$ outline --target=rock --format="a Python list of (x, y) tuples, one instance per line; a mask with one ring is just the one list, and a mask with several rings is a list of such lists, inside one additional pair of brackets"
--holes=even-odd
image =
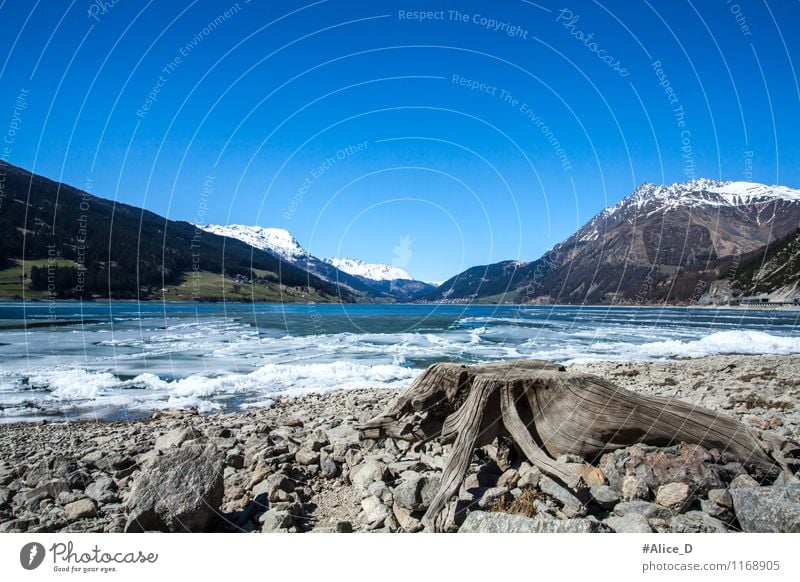
[(320, 458), (320, 467), (321, 473), (325, 478), (332, 479), (336, 477), (340, 474), (340, 468), (332, 456), (324, 453)]
[(591, 487), (589, 491), (592, 498), (599, 506), (605, 509), (612, 509), (621, 499), (619, 493), (611, 487), (607, 485), (597, 485)]
[(414, 512), (408, 509), (400, 507), (395, 503), (392, 508), (393, 513), (400, 527), (406, 532), (413, 532), (420, 531), (423, 527), (421, 523), (423, 512)]
[(730, 492), (726, 489), (713, 489), (708, 492), (708, 500), (724, 508), (733, 509), (733, 501)]
[(60, 492), (56, 498), (56, 503), (59, 505), (64, 506), (77, 500), (86, 498), (86, 494), (80, 492), (69, 491), (71, 492)]
[(718, 519), (726, 524), (731, 524), (735, 519), (735, 513), (730, 509), (722, 506), (710, 500), (700, 500), (700, 508), (702, 512), (707, 514), (714, 518)]
[(13, 495), (11, 490), (5, 487), (0, 487), (0, 509), (4, 508), (8, 503), (11, 499)]
[(99, 503), (111, 503), (118, 500), (117, 493), (118, 488), (114, 480), (108, 477), (101, 477), (101, 478), (91, 483), (85, 490), (86, 495)]
[(668, 509), (647, 501), (637, 500), (636, 501), (624, 502), (617, 504), (614, 509), (614, 513), (619, 516), (625, 516), (633, 514), (638, 514), (643, 516), (648, 519), (669, 519), (673, 516), (673, 512)]
[(743, 531), (748, 532), (774, 532), (779, 533), (790, 532), (795, 533), (800, 532), (800, 485), (787, 485), (789, 486), (747, 487), (732, 488), (730, 491), (736, 516)]
[(67, 477), (67, 481), (71, 488), (82, 490), (91, 483), (92, 479), (91, 475), (85, 470), (80, 469), (70, 473)]
[(94, 502), (90, 499), (84, 498), (70, 503), (64, 506), (64, 516), (69, 521), (73, 521), (84, 518), (90, 517), (94, 517), (98, 514)]
[(353, 533), (353, 528), (352, 523), (348, 521), (337, 521), (335, 527), (336, 533)]
[(295, 487), (295, 482), (281, 471), (270, 475), (263, 481), (253, 487), (253, 496), (258, 497), (265, 493), (269, 502), (279, 502), (288, 500), (288, 494), (294, 491)]
[(792, 485), (800, 484), (800, 479), (798, 476), (794, 475), (789, 472), (784, 470), (779, 475), (776, 479), (771, 485), (777, 486)]
[(632, 475), (628, 475), (623, 478), (621, 488), (622, 496), (625, 501), (640, 500), (649, 500), (651, 495), (650, 490), (646, 481), (643, 477)]
[(429, 476), (425, 475), (408, 479), (402, 482), (393, 492), (395, 504), (403, 508), (414, 511), (425, 511), (430, 504), (439, 486), (440, 480), (439, 476)]
[(239, 451), (235, 450), (228, 450), (226, 457), (226, 466), (238, 470), (242, 469), (244, 466), (244, 458), (243, 454)]
[(478, 503), (478, 506), (482, 509), (486, 509), (496, 505), (503, 508), (511, 502), (513, 498), (508, 488), (504, 486), (490, 488), (485, 490)]
[(371, 495), (361, 500), (361, 505), (364, 512), (367, 523), (374, 525), (381, 525), (391, 513), (389, 509), (378, 497)]
[(368, 488), (368, 493), (377, 497), (386, 505), (392, 505), (393, 501), (393, 494), (385, 482), (381, 481), (374, 481)]
[(519, 515), (496, 512), (474, 511), (469, 513), (466, 519), (459, 529), (458, 533), (583, 533), (606, 532), (610, 531), (607, 525), (597, 521), (586, 519), (574, 519), (558, 520), (553, 518), (540, 516), (530, 518)]
[(71, 490), (67, 482), (63, 480), (53, 480), (42, 484), (29, 491), (19, 494), (20, 503), (29, 509), (34, 510), (39, 506), (40, 502), (46, 499), (55, 499), (61, 492), (70, 492)]
[(73, 472), (78, 470), (79, 467), (76, 461), (62, 456), (56, 456), (51, 458), (40, 461), (28, 469), (24, 475), (24, 482), (31, 487), (36, 487), (45, 482), (52, 481), (56, 479), (68, 481), (68, 475)]
[(736, 477), (730, 482), (729, 489), (733, 490), (735, 489), (756, 487), (760, 486), (758, 482), (747, 474), (741, 474)]
[(524, 471), (520, 470), (520, 478), (517, 483), (517, 487), (521, 488), (532, 487), (538, 487), (540, 479), (542, 475), (541, 471), (537, 468), (534, 467)]
[(653, 530), (648, 521), (643, 515), (634, 513), (623, 516), (612, 516), (603, 521), (617, 533), (652, 533)]
[(548, 476), (543, 475), (540, 479), (539, 486), (542, 492), (552, 497), (561, 503), (563, 512), (568, 518), (585, 516), (587, 512), (586, 508), (580, 500), (568, 490), (561, 486)]
[(681, 511), (687, 508), (692, 502), (689, 486), (684, 483), (670, 483), (659, 487), (656, 494), (656, 503), (663, 506), (677, 511)]
[(376, 459), (369, 459), (362, 464), (354, 467), (350, 474), (350, 479), (353, 485), (365, 491), (373, 481), (383, 481), (387, 476), (387, 471), (386, 464)]
[(518, 482), (520, 478), (519, 472), (515, 469), (509, 469), (500, 476), (497, 482), (497, 486), (512, 489), (516, 487)]
[(690, 511), (686, 513), (674, 516), (670, 521), (669, 527), (672, 532), (677, 533), (723, 533), (727, 532), (727, 528), (723, 522), (700, 511)]
[(158, 450), (165, 450), (174, 447), (180, 447), (184, 442), (196, 439), (203, 436), (200, 431), (191, 426), (180, 428), (178, 428), (156, 438), (154, 448)]
[(262, 524), (262, 533), (273, 533), (287, 530), (294, 525), (293, 517), (288, 510), (270, 509), (261, 514), (258, 521)]
[(302, 448), (295, 453), (295, 458), (298, 463), (305, 466), (312, 465), (317, 465), (320, 460), (320, 453), (309, 449)]
[(128, 502), (128, 521), (125, 528), (125, 532), (157, 530), (178, 531), (204, 531), (214, 518), (223, 498), (223, 485), (224, 455), (213, 445), (188, 444), (178, 449), (172, 449), (139, 475), (132, 485)]

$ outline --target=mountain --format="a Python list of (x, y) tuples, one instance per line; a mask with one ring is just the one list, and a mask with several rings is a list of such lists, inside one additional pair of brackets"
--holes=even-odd
[(794, 231), (800, 221), (800, 191), (780, 186), (701, 179), (665, 186), (645, 183), (618, 203), (600, 212), (569, 238), (555, 246), (542, 257), (532, 262), (505, 262), (469, 269), (446, 282), (424, 298), (431, 301), (496, 301), (526, 303), (615, 303), (692, 302), (704, 297), (713, 281), (727, 275), (735, 259), (754, 252)]
[(774, 301), (790, 301), (800, 296), (800, 228), (782, 239), (771, 244), (764, 248), (762, 252), (755, 252), (742, 263), (732, 283), (737, 294), (745, 296), (757, 296), (763, 294), (769, 294)]
[(434, 286), (414, 279), (403, 270), (384, 264), (371, 264), (355, 259), (320, 259), (305, 251), (287, 230), (233, 224), (235, 225), (208, 225), (199, 227), (205, 231), (244, 242), (254, 247), (274, 254), (290, 264), (303, 269), (322, 279), (366, 300), (393, 301), (409, 301), (434, 290)]
[(376, 281), (407, 280), (413, 280), (413, 277), (403, 270), (384, 263), (380, 264), (371, 264), (358, 259), (346, 258), (337, 258), (331, 259), (329, 258), (324, 261), (347, 273)]
[(54, 296), (61, 298), (80, 297), (232, 300), (305, 301), (353, 301), (353, 295), (269, 253), (240, 242), (200, 230), (188, 222), (169, 220), (149, 211), (98, 197), (68, 185), (56, 182), (5, 163), (0, 163), (0, 263), (7, 268), (0, 271), (4, 285), (0, 292), (5, 296), (48, 297), (51, 283)]

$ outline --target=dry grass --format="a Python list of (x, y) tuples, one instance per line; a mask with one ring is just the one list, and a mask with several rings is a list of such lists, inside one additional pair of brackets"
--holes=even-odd
[(510, 503), (508, 503), (502, 499), (498, 499), (494, 504), (489, 507), (489, 511), (516, 514), (528, 517), (534, 517), (537, 513), (535, 506), (535, 500), (543, 498), (544, 494), (539, 490), (532, 488), (525, 488), (521, 494)]

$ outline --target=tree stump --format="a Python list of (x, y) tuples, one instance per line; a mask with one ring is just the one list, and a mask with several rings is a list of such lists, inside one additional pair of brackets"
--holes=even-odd
[[(436, 437), (453, 446), (438, 490), (422, 522), (429, 531), (436, 529), (436, 521), (446, 504), (457, 492), (464, 478), (474, 449), (490, 443), (499, 436), (509, 437), (519, 452), (542, 471), (576, 490), (585, 488), (597, 470), (590, 465), (606, 452), (640, 443), (657, 446), (665, 446), (685, 442), (728, 453), (755, 473), (766, 477), (776, 475), (782, 468), (795, 472), (799, 446), (776, 435), (754, 431), (732, 417), (678, 400), (636, 394), (594, 375), (567, 372), (565, 368), (542, 360), (523, 360), (471, 366), (443, 363), (432, 365), (379, 415), (359, 427), (364, 439), (396, 438), (423, 443)], [(557, 457), (575, 454), (589, 463), (558, 462)]]

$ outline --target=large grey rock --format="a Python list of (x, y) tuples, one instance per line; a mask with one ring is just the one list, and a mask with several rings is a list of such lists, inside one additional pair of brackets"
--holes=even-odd
[(686, 513), (674, 516), (671, 520), (669, 526), (671, 531), (675, 533), (723, 533), (727, 532), (727, 528), (722, 521), (700, 511), (690, 511)]
[(439, 486), (440, 480), (439, 476), (433, 476), (424, 475), (413, 478), (404, 481), (393, 491), (394, 501), (399, 507), (413, 511), (423, 511), (427, 509), (431, 502)]
[(598, 505), (605, 509), (611, 509), (620, 502), (620, 494), (608, 485), (598, 485), (590, 488), (590, 495)]
[(87, 498), (85, 498), (69, 503), (64, 506), (64, 514), (67, 520), (72, 521), (89, 517), (95, 517), (97, 514), (96, 508), (93, 501)]
[(85, 492), (87, 496), (99, 503), (110, 503), (118, 500), (117, 493), (118, 488), (114, 480), (108, 477), (101, 477), (86, 487)]
[(470, 513), (458, 531), (462, 533), (583, 533), (610, 532), (609, 528), (600, 522), (587, 519), (572, 519), (560, 520), (548, 517), (538, 516), (531, 518), (519, 515), (496, 512), (475, 511)]
[(638, 501), (623, 502), (616, 505), (614, 509), (614, 513), (619, 516), (625, 516), (633, 514), (641, 515), (648, 519), (669, 519), (673, 516), (673, 512), (668, 509), (647, 501), (637, 500)]
[(554, 498), (562, 504), (562, 512), (568, 517), (582, 517), (586, 515), (587, 509), (579, 499), (568, 490), (563, 487), (547, 476), (543, 475), (539, 481), (539, 486), (542, 492)]
[(301, 448), (295, 455), (296, 462), (302, 465), (315, 465), (319, 463), (320, 459), (320, 453), (311, 449), (305, 448)]
[(259, 517), (259, 521), (262, 525), (262, 533), (268, 533), (283, 532), (294, 525), (293, 515), (287, 510), (270, 509), (266, 511)]
[(128, 520), (125, 531), (165, 530), (170, 531), (204, 531), (215, 516), (223, 498), (223, 476), (225, 457), (214, 445), (189, 444), (177, 449), (173, 449), (158, 459), (133, 482), (128, 501)]
[(730, 490), (735, 513), (743, 531), (748, 532), (800, 532), (800, 485), (789, 485), (787, 486), (755, 487), (743, 487)]
[(188, 426), (186, 427), (178, 428), (156, 438), (155, 443), (155, 449), (164, 450), (175, 447), (180, 447), (184, 442), (198, 438), (203, 436), (201, 432), (193, 427)]
[(353, 485), (363, 490), (367, 490), (370, 484), (375, 481), (383, 481), (387, 476), (387, 468), (386, 464), (379, 460), (375, 459), (369, 459), (362, 464), (354, 467), (350, 473), (350, 479)]
[(42, 484), (29, 491), (23, 493), (18, 496), (21, 504), (32, 510), (36, 508), (40, 502), (46, 499), (55, 499), (60, 493), (72, 491), (67, 482), (63, 480), (57, 479)]
[(652, 533), (653, 531), (647, 519), (642, 514), (629, 514), (621, 517), (611, 516), (603, 521), (617, 533)]

